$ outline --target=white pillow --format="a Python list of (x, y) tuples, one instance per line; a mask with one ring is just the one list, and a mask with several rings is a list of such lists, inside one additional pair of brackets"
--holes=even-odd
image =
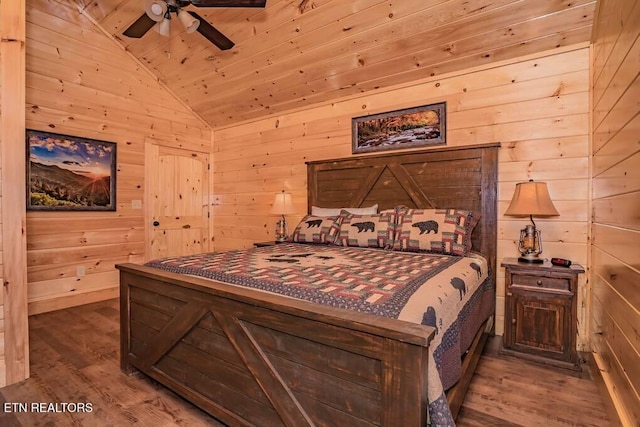
[(320, 217), (335, 216), (340, 215), (341, 211), (345, 210), (352, 214), (361, 215), (368, 215), (377, 214), (378, 208), (378, 204), (375, 204), (369, 207), (359, 208), (325, 208), (314, 206), (312, 206), (311, 215)]

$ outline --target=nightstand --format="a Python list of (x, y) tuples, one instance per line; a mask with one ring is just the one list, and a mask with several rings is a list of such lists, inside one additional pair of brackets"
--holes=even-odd
[(578, 362), (576, 346), (577, 326), (577, 297), (578, 275), (585, 272), (583, 267), (575, 263), (568, 267), (554, 266), (546, 260), (544, 264), (519, 263), (516, 258), (505, 258), (501, 264), (505, 269), (505, 321), (502, 352), (519, 356), (539, 362), (576, 369)]
[(278, 241), (267, 241), (263, 242), (257, 242), (253, 243), (254, 247), (259, 248), (257, 247), (262, 247), (273, 246), (279, 244), (284, 243), (286, 242)]

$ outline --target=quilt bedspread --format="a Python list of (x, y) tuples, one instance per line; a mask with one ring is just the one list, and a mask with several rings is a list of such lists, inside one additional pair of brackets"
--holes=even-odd
[(488, 281), (487, 261), (480, 256), (463, 257), (373, 249), (288, 243), (260, 248), (168, 258), (151, 261), (145, 265), (177, 273), (193, 275), (318, 303), (436, 327), (436, 335), (430, 346), (428, 380), (429, 416), (432, 425), (454, 425), (444, 392), (458, 380), (461, 371), (460, 356), (470, 344), (478, 326), (493, 312), (492, 284)]

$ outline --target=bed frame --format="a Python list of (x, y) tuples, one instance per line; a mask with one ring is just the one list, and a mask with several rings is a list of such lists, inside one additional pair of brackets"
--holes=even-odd
[[(229, 425), (283, 425), (290, 426), (333, 425), (366, 426), (380, 425), (425, 426), (427, 414), (427, 364), (429, 343), (435, 333), (431, 327), (324, 306), (198, 278), (180, 275), (134, 264), (117, 265), (120, 273), (121, 335), (121, 369), (128, 374), (139, 370)], [(481, 212), (482, 218), (473, 235), (473, 246), (488, 257), (494, 280), (496, 255), (496, 189), (498, 144), (453, 149), (447, 148), (308, 163), (309, 205), (327, 207), (366, 206), (377, 202), (382, 210), (402, 204), (412, 207), (457, 207)], [(463, 365), (466, 373), (447, 396), (453, 414), (457, 414), (490, 326), (478, 333)]]

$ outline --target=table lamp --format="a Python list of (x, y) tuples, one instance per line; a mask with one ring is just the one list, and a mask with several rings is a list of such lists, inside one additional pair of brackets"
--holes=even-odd
[(285, 241), (288, 236), (288, 229), (285, 215), (295, 213), (295, 208), (292, 201), (291, 194), (284, 191), (276, 194), (271, 211), (271, 214), (281, 215), (281, 217), (276, 224), (276, 230), (275, 235), (276, 241), (281, 242)]
[(504, 215), (520, 217), (529, 216), (531, 224), (526, 226), (521, 231), (518, 248), (521, 255), (518, 259), (519, 262), (528, 263), (544, 263), (543, 259), (538, 256), (542, 253), (541, 230), (537, 229), (533, 217), (534, 215), (540, 217), (558, 216), (559, 215), (550, 198), (546, 182), (536, 182), (530, 180), (527, 182), (523, 182), (516, 184), (516, 188), (510, 204)]

